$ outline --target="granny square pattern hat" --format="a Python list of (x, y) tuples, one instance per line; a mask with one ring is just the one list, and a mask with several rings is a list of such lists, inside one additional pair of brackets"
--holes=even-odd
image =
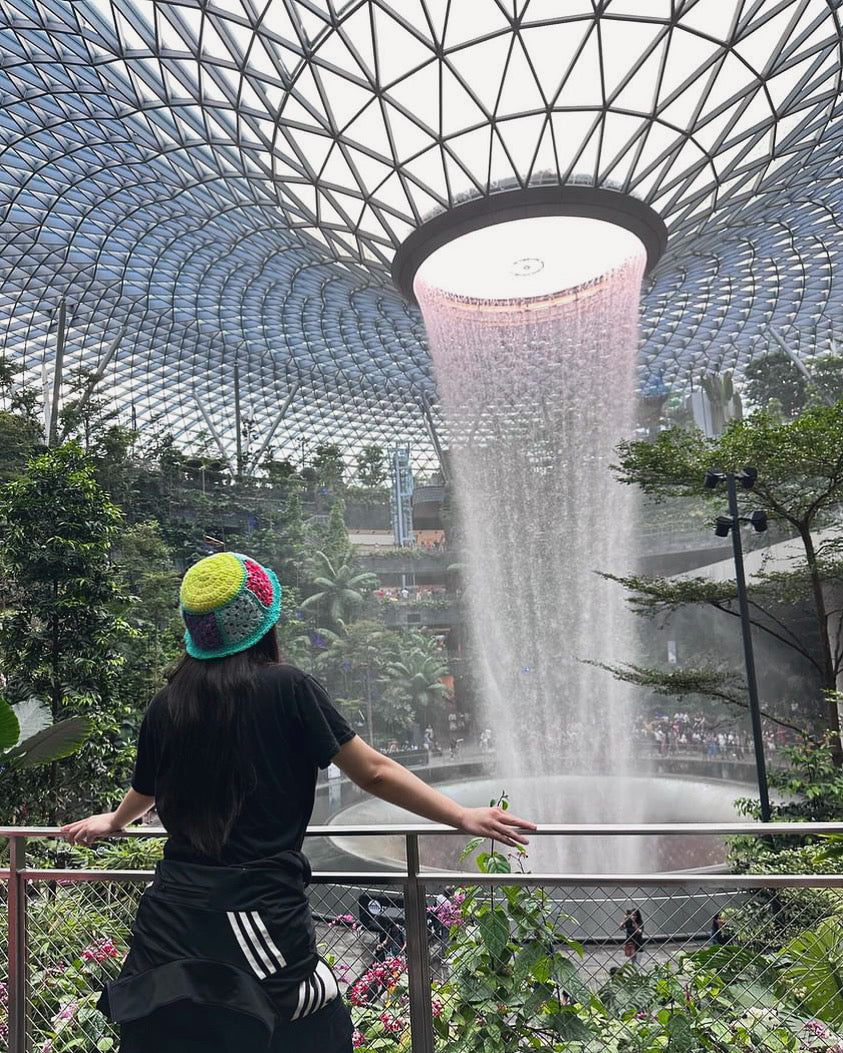
[(225, 552), (215, 554), (199, 561), (186, 572), (180, 587), (180, 610), (186, 626), (185, 641), (188, 654), (198, 659), (223, 657), (250, 648), (273, 626), (280, 616), (281, 588), (275, 574), (252, 559), (239, 553)]

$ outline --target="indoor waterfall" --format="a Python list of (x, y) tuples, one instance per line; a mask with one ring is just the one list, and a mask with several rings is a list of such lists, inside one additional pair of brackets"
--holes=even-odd
[[(638, 240), (623, 230), (621, 258), (575, 285), (552, 288), (554, 268), (542, 256), (521, 256), (510, 262), (492, 258), (490, 266), (509, 273), (506, 297), (475, 295), (484, 278), (475, 267), (461, 284), (440, 282), (435, 253), (421, 268), (414, 287), (425, 321), (449, 438), (471, 650), (486, 720), (493, 731), (501, 790), (517, 776), (519, 792), (511, 807), (525, 816), (574, 822), (636, 821), (635, 784), (625, 781), (631, 773), (631, 689), (592, 663), (628, 661), (634, 647), (630, 614), (619, 585), (605, 581), (598, 572), (629, 573), (635, 566), (635, 492), (614, 479), (610, 467), (619, 440), (633, 433), (639, 296), (646, 255)], [(612, 776), (559, 799), (557, 782), (543, 784), (541, 776), (562, 773)], [(637, 870), (635, 861), (617, 838), (613, 858), (601, 845), (599, 869)], [(557, 786), (551, 800), (542, 800), (542, 785)], [(527, 220), (548, 232), (548, 220)]]

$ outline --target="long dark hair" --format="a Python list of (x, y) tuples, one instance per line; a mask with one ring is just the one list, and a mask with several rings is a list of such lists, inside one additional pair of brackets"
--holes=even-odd
[(220, 659), (196, 659), (186, 655), (177, 663), (170, 677), (165, 695), (169, 720), (163, 745), (168, 762), (156, 784), (156, 797), (159, 814), (169, 833), (183, 837), (203, 856), (218, 859), (248, 793), (254, 786), (255, 774), (242, 750), (245, 711), (260, 667), (281, 661), (274, 625), (258, 642), (248, 649)]

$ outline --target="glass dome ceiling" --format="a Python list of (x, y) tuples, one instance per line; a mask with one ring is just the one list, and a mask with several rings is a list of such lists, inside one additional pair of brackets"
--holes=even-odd
[(399, 244), (420, 224), (464, 201), (519, 187), (579, 184), (622, 191), (650, 205), (669, 226), (669, 247), (645, 287), (642, 309), (641, 379), (680, 387), (702, 370), (738, 367), (783, 339), (800, 354), (827, 349), (843, 324), (843, 300), (833, 278), (842, 203), (841, 31), (837, 0), (351, 0), (0, 0), (0, 322), (7, 354), (40, 382), (56, 354), (51, 319), (62, 296), (69, 316), (64, 369), (97, 368), (138, 424), (159, 417), (178, 435), (213, 428), (229, 449), (234, 445), (233, 362), (238, 360), (243, 414), (254, 418), (258, 442), (277, 423), (276, 445), (296, 448), (300, 435), (341, 442), (426, 442), (425, 418), (435, 394), (420, 315), (393, 289), (388, 270)]

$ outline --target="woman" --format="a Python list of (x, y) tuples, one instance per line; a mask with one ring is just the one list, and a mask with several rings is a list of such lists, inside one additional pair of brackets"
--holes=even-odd
[(121, 1053), (295, 1053), (317, 1049), (322, 1053), (347, 1053), (351, 1048), (352, 1023), (330, 967), (318, 955), (306, 891), (311, 869), (301, 849), (314, 801), (317, 770), (333, 762), (361, 788), (426, 818), (511, 845), (527, 843), (520, 830), (535, 826), (497, 808), (462, 808), (359, 739), (315, 680), (297, 669), (280, 663), (275, 625), (280, 614), (281, 590), (273, 571), (238, 553), (219, 553), (197, 562), (185, 575), (179, 592), (187, 650), (166, 687), (151, 701), (142, 723), (132, 784), (117, 810), (70, 823), (62, 829), (69, 843), (89, 844), (120, 831), (155, 805), (169, 836), (153, 882), (143, 895), (133, 929), (132, 947), (119, 978), (107, 984), (99, 1008), (121, 1027)]
[(624, 952), (631, 964), (636, 964), (644, 945), (644, 929), (643, 916), (639, 908), (630, 908), (626, 910), (624, 919), (620, 927), (625, 930), (626, 938), (624, 946)]

